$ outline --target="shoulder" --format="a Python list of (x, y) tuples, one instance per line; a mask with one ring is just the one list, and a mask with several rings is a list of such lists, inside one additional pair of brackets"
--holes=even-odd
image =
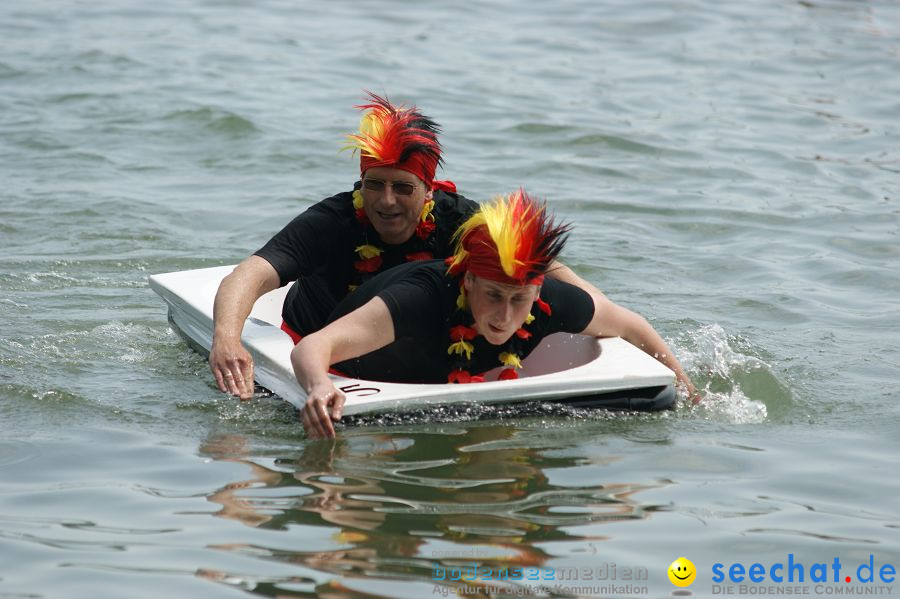
[(375, 294), (385, 302), (395, 324), (395, 331), (398, 337), (414, 335), (416, 331), (433, 329), (440, 326), (455, 303), (455, 299), (458, 291), (454, 283), (454, 279), (446, 274), (446, 267), (441, 259), (411, 263), (395, 267), (376, 277), (372, 282), (381, 279), (381, 285)]
[(446, 266), (443, 260), (427, 260), (412, 262), (394, 267), (376, 276), (372, 281), (379, 281), (382, 292), (400, 289), (408, 291), (418, 291), (425, 294), (440, 294), (441, 290), (449, 288), (452, 280), (446, 273)]
[(541, 299), (549, 305), (551, 310), (549, 321), (554, 324), (554, 328), (571, 332), (582, 332), (593, 317), (595, 308), (593, 299), (589, 293), (582, 289), (569, 283), (548, 277), (543, 282), (540, 295)]
[(415, 314), (424, 309), (431, 310), (448, 302), (451, 297), (455, 300), (453, 280), (446, 272), (446, 267), (443, 260), (428, 260), (405, 264), (389, 269), (371, 281), (378, 287), (375, 293), (399, 313)]
[(437, 222), (439, 247), (446, 248), (439, 252), (439, 256), (449, 254), (452, 236), (461, 225), (473, 214), (477, 211), (479, 205), (475, 202), (453, 192), (435, 191), (434, 196), (435, 205), (434, 212)]
[(311, 235), (320, 237), (323, 233), (333, 237), (335, 228), (343, 229), (356, 223), (352, 201), (352, 192), (347, 191), (331, 196), (313, 204), (299, 214), (283, 229), (283, 233), (306, 236)]
[(457, 193), (438, 190), (434, 192), (435, 209), (439, 214), (454, 215), (458, 215), (466, 218), (475, 212), (479, 207), (478, 203), (471, 200)]
[(353, 214), (354, 210), (352, 204), (352, 191), (345, 191), (324, 199), (314, 204), (307, 209), (305, 213), (318, 214), (325, 214), (343, 218), (344, 217)]
[(544, 280), (541, 287), (541, 297), (552, 306), (572, 301), (589, 300), (592, 302), (590, 295), (584, 290), (567, 282), (547, 276)]

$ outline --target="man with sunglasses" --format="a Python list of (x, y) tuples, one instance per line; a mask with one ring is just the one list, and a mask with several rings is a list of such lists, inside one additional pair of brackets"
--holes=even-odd
[(360, 180), (351, 191), (340, 193), (315, 204), (295, 218), (259, 250), (239, 264), (221, 283), (214, 303), (214, 332), (209, 361), (219, 389), (248, 400), (253, 394), (253, 362), (240, 340), (244, 323), (257, 299), (267, 292), (296, 281), (285, 298), (282, 328), (296, 341), (322, 327), (339, 301), (369, 278), (392, 267), (413, 261), (448, 257), (452, 252), (451, 238), (454, 232), (479, 206), (457, 193), (453, 182), (434, 180), (435, 170), (441, 162), (441, 148), (438, 141), (439, 125), (413, 107), (396, 106), (370, 93), (358, 134), (351, 135), (349, 148), (360, 152)]

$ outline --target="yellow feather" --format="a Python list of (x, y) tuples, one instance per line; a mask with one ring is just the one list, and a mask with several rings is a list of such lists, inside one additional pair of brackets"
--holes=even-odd
[(431, 214), (434, 206), (434, 200), (430, 200), (425, 202), (422, 209), (419, 220), (423, 222), (427, 219), (434, 220), (434, 216)]
[(471, 359), (471, 355), (475, 347), (470, 343), (464, 340), (460, 340), (459, 342), (452, 343), (448, 348), (448, 354), (456, 353), (462, 355), (464, 352), (467, 360)]
[(349, 143), (341, 148), (340, 151), (350, 149), (354, 152), (358, 150), (364, 155), (379, 160), (383, 159), (378, 153), (373, 143), (377, 140), (381, 139), (385, 128), (383, 120), (385, 116), (383, 111), (372, 110), (364, 115), (361, 119), (358, 134), (347, 136)]
[(355, 250), (361, 258), (365, 259), (369, 259), (378, 256), (382, 253), (381, 249), (375, 246), (371, 245), (362, 245), (355, 248)]
[(514, 211), (521, 198), (521, 191), (510, 195), (497, 197), (495, 202), (484, 205), (482, 209), (486, 226), (497, 247), (501, 267), (507, 276), (513, 276), (518, 268), (524, 263), (514, 257), (522, 240), (523, 232), (536, 216), (530, 211), (526, 214), (514, 216)]
[[(447, 270), (451, 270), (467, 261), (469, 254), (462, 246), (461, 240), (474, 229), (484, 224), (483, 206), (462, 224), (453, 235), (453, 240), (456, 245), (456, 251), (450, 264)], [(457, 304), (459, 307), (459, 300)]]
[(522, 364), (520, 358), (516, 354), (508, 352), (504, 352), (499, 355), (500, 361), (506, 366), (517, 368), (521, 368)]
[(466, 297), (464, 288), (460, 287), (460, 292), (457, 298), (456, 303), (457, 309), (462, 310), (467, 309), (468, 305), (467, 299)]

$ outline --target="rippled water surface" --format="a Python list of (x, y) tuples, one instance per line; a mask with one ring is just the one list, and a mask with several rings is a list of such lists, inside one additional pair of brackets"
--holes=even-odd
[[(712, 564), (802, 562), (900, 564), (897, 473), (900, 436), (900, 5), (891, 1), (654, 2), (313, 2), (4, 0), (0, 5), (0, 578), (0, 597), (348, 597), (515, 596), (483, 581), (446, 580), (465, 566), (532, 569), (541, 580), (519, 581), (519, 592), (558, 597), (669, 596), (675, 589), (665, 573), (675, 557), (686, 556), (698, 569), (693, 595), (713, 595)], [(169, 330), (164, 305), (146, 286), (149, 274), (238, 262), (311, 202), (351, 187), (357, 169), (341, 138), (355, 127), (364, 88), (417, 104), (444, 126), (445, 176), (478, 201), (523, 185), (577, 225), (564, 260), (616, 301), (643, 313), (668, 341), (707, 398), (700, 406), (657, 415), (606, 414), (533, 405), (521, 410), (477, 408), (381, 419), (343, 430), (335, 443), (308, 442), (288, 404), (268, 395), (242, 405), (216, 392), (204, 361)], [(570, 568), (606, 574), (605, 582), (548, 580), (545, 573)], [(629, 582), (624, 571), (647, 574)]]

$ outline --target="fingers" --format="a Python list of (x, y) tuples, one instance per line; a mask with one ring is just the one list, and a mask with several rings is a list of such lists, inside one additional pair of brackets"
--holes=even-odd
[(301, 411), (301, 418), (304, 428), (307, 432), (310, 438), (315, 439), (329, 438), (334, 436), (334, 430), (327, 416), (323, 419), (317, 401), (308, 401)]
[(342, 414), (342, 410), (345, 400), (344, 394), (333, 388), (324, 392), (311, 392), (301, 412), (301, 419), (305, 429), (311, 438), (315, 439), (336, 437), (333, 423), (339, 420)]
[[(222, 376), (225, 386), (226, 393), (240, 397), (244, 383), (243, 375), (240, 374), (240, 369), (236, 367), (228, 367), (222, 372)], [(238, 374), (237, 376), (234, 374), (235, 370)]]
[(692, 383), (688, 382), (686, 390), (687, 392), (687, 396), (692, 406), (698, 404), (702, 399), (702, 395), (695, 387)]
[[(239, 395), (240, 393), (239, 389), (238, 382), (235, 378), (232, 372), (229, 371), (224, 374), (224, 378), (226, 383), (227, 392), (233, 395)], [(241, 386), (243, 381), (241, 379)]]
[(685, 377), (678, 379), (677, 386), (679, 391), (683, 393), (692, 406), (697, 404), (704, 398), (700, 391), (696, 389), (692, 382)]
[(236, 361), (228, 366), (213, 371), (217, 386), (220, 391), (239, 397), (243, 400), (252, 399), (254, 390), (253, 381), (253, 367), (252, 362), (242, 366)]
[(253, 365), (252, 360), (241, 360), (235, 359), (228, 362), (228, 369), (223, 376), (227, 386), (229, 393), (238, 397), (242, 400), (252, 399), (254, 390), (253, 383)]
[(324, 438), (333, 438), (335, 435), (334, 429), (326, 407), (326, 402), (315, 402), (315, 415), (319, 425), (319, 430)]
[(226, 370), (215, 370), (214, 374), (219, 390), (225, 393), (229, 393), (235, 395), (239, 395), (236, 391), (236, 386), (233, 374), (229, 370), (225, 369)]
[(241, 400), (248, 400), (253, 398), (254, 388), (254, 384), (253, 369), (254, 367), (252, 359), (245, 364), (242, 372), (244, 383), (243, 391), (240, 396)]
[(234, 347), (222, 348), (214, 344), (213, 348), (210, 353), (209, 363), (218, 387), (220, 391), (234, 395), (244, 400), (251, 399), (254, 391), (253, 380), (253, 360), (249, 353), (240, 345)]
[(212, 368), (217, 387), (222, 393), (227, 393), (227, 388), (225, 384), (223, 374), (220, 370)]

